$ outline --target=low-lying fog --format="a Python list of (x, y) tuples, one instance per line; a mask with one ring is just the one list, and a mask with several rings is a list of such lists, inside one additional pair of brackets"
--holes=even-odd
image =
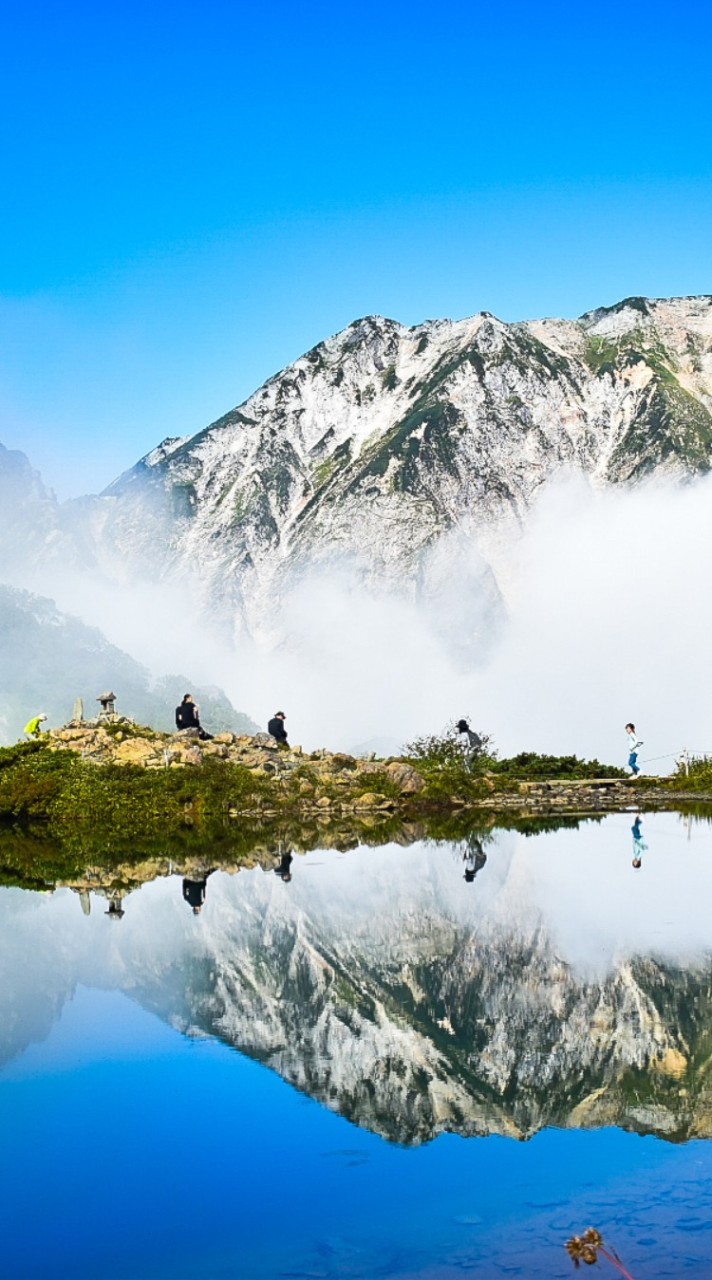
[[(277, 708), (285, 710), (291, 741), (309, 747), (393, 749), (464, 714), (491, 736), (502, 754), (532, 749), (626, 762), (624, 723), (633, 720), (643, 741), (642, 763), (651, 772), (668, 771), (681, 749), (712, 753), (712, 689), (706, 673), (712, 604), (708, 587), (712, 557), (711, 481), (652, 483), (629, 489), (594, 490), (582, 477), (570, 476), (545, 489), (521, 533), (505, 532), (481, 542), (455, 534), (440, 547), (429, 601), (421, 602), (367, 591), (354, 568), (316, 568), (275, 603), (275, 640), (270, 645), (242, 639), (232, 646), (191, 591), (146, 584), (118, 588), (73, 576), (40, 584), (65, 609), (102, 628), (108, 638), (159, 674), (183, 670), (198, 683), (222, 685), (235, 705), (262, 724)], [(491, 563), (503, 601), (503, 616), (495, 623), (480, 572), (483, 553)]]

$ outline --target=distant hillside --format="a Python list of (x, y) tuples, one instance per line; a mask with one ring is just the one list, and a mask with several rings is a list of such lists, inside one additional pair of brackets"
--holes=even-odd
[(127, 654), (109, 643), (100, 631), (60, 612), (51, 600), (0, 585), (0, 743), (14, 742), (30, 716), (44, 710), (50, 725), (59, 725), (71, 719), (75, 698), (82, 697), (87, 719), (98, 711), (97, 696), (109, 688), (117, 694), (117, 709), (140, 722), (168, 732), (174, 728), (173, 710), (186, 691), (192, 691), (201, 708), (203, 723), (213, 731), (254, 732), (257, 726), (245, 715), (235, 710), (220, 688), (197, 688), (186, 675), (178, 674), (152, 680), (148, 671)]

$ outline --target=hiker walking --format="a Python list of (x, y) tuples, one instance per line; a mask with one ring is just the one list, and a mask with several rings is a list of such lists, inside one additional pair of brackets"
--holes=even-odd
[(483, 744), (480, 736), (474, 731), (470, 727), (466, 719), (460, 719), (456, 725), (456, 729), (464, 749), (473, 754), (481, 749)]
[(629, 752), (628, 763), (632, 776), (637, 776), (640, 772), (638, 764), (638, 749), (644, 743), (638, 738), (634, 723), (629, 723), (625, 725), (625, 730), (628, 736), (628, 748)]
[(460, 719), (456, 725), (456, 729), (465, 760), (466, 768), (471, 769), (473, 761), (482, 749), (483, 745), (482, 739), (475, 731), (471, 729), (466, 719)]
[(39, 737), (42, 731), (41, 726), (42, 722), (47, 721), (47, 716), (44, 712), (30, 719), (22, 732), (35, 739)]

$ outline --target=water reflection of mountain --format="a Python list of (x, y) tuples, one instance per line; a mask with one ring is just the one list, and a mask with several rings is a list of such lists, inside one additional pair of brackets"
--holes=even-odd
[[(614, 1125), (677, 1139), (712, 1134), (712, 1087), (709, 1084), (710, 1028), (712, 1027), (712, 968), (693, 972), (675, 969), (648, 959), (626, 963), (604, 982), (577, 982), (540, 939), (510, 939), (503, 946), (430, 925), (433, 955), (380, 967), (351, 951), (346, 961), (305, 925), (273, 929), (269, 951), (237, 946), (217, 967), (213, 958), (204, 957), (192, 967), (188, 981), (179, 993), (175, 982), (158, 992), (143, 988), (143, 1002), (184, 1029), (215, 1035), (269, 1065), (294, 1085), (357, 1124), (407, 1144), (433, 1138), (440, 1131), (527, 1137), (544, 1126), (593, 1127)], [(178, 998), (166, 1005), (165, 994), (170, 987)]]
[[(178, 881), (153, 884), (131, 897), (121, 923), (63, 908), (54, 924), (55, 952), (46, 953), (44, 1007), (52, 1007), (53, 976), (61, 974), (67, 995), (73, 981), (121, 989), (183, 1031), (216, 1036), (266, 1064), (302, 1091), (367, 1128), (398, 1142), (419, 1143), (443, 1131), (527, 1137), (545, 1125), (592, 1127), (614, 1125), (675, 1140), (712, 1135), (712, 961), (698, 949), (679, 960), (669, 940), (657, 956), (618, 944), (594, 965), (601, 938), (592, 922), (591, 955), (571, 962), (561, 942), (560, 922), (541, 911), (529, 856), (525, 875), (514, 840), (504, 837), (474, 885), (464, 883), (460, 851), (422, 846), (301, 861), (290, 884), (259, 868), (232, 877), (218, 873), (210, 878), (203, 915), (196, 919), (186, 908)], [(657, 924), (649, 910), (647, 926), (654, 935)]]

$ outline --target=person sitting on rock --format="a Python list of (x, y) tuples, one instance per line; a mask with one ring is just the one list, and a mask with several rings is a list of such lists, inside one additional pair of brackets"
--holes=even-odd
[(30, 719), (23, 730), (24, 733), (33, 738), (38, 738), (42, 731), (41, 727), (41, 723), (47, 720), (47, 716), (44, 712)]
[(199, 709), (190, 693), (186, 693), (175, 711), (175, 721), (178, 730), (196, 729), (199, 737), (202, 741), (213, 737), (201, 727)]
[(288, 746), (288, 738), (284, 722), (285, 720), (285, 712), (279, 711), (268, 721), (268, 733), (275, 738), (280, 746)]

